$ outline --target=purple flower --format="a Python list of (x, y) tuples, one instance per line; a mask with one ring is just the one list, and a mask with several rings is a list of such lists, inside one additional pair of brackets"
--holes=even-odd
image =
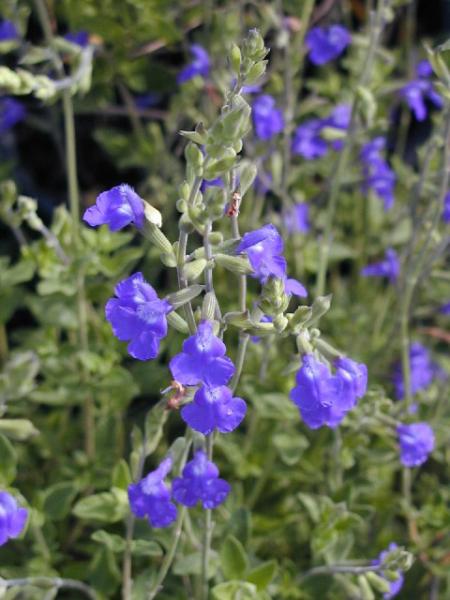
[(367, 265), (362, 269), (361, 274), (366, 277), (387, 277), (391, 283), (395, 283), (399, 275), (400, 267), (397, 253), (392, 249), (387, 249), (385, 252), (385, 256), (384, 260)]
[(227, 433), (232, 431), (237, 428), (245, 416), (247, 407), (245, 401), (238, 397), (233, 397), (231, 390), (226, 386), (210, 387), (202, 386), (196, 393), (194, 397), (193, 402), (182, 408), (181, 415), (184, 421), (193, 429), (205, 435), (212, 433), (216, 429), (222, 433)]
[(269, 224), (259, 229), (244, 234), (241, 241), (236, 250), (237, 253), (246, 253), (254, 272), (253, 277), (258, 278), (264, 285), (270, 277), (275, 277), (283, 279), (286, 277), (287, 266), (286, 261), (283, 255), (284, 245), (282, 237), (273, 225)]
[(439, 311), (440, 313), (446, 315), (450, 315), (450, 302), (448, 302), (440, 306)]
[(261, 95), (254, 100), (252, 107), (252, 115), (256, 136), (261, 140), (269, 140), (283, 130), (284, 124), (282, 113), (275, 105), (275, 99), (269, 95)]
[(84, 48), (84, 47), (88, 46), (89, 42), (90, 34), (86, 31), (82, 30), (77, 32), (69, 32), (64, 35), (64, 39), (72, 43)]
[(409, 424), (402, 424), (397, 426), (397, 432), (400, 449), (400, 460), (405, 467), (416, 467), (422, 465), (428, 458), (429, 454), (433, 451), (435, 444), (434, 434), (432, 428), (424, 422)]
[(142, 273), (138, 272), (117, 284), (115, 288), (116, 298), (109, 299), (105, 308), (106, 319), (110, 322), (115, 336), (122, 341), (129, 341), (128, 351), (131, 356), (139, 360), (147, 360), (155, 358), (158, 354), (160, 341), (167, 335), (167, 324), (166, 315), (173, 309), (168, 301), (159, 299), (153, 287), (145, 281)]
[(207, 189), (207, 188), (215, 186), (224, 188), (224, 183), (222, 177), (218, 177), (210, 180), (203, 179), (201, 185), (200, 189), (202, 193)]
[(323, 157), (331, 147), (334, 151), (340, 151), (343, 147), (343, 140), (338, 140), (328, 141), (322, 137), (322, 133), (325, 128), (331, 128), (346, 131), (350, 123), (351, 109), (349, 105), (342, 104), (335, 107), (328, 117), (321, 119), (312, 119), (303, 123), (295, 130), (294, 137), (292, 144), (292, 152), (308, 160)]
[(4, 19), (0, 23), (0, 42), (8, 41), (12, 41), (18, 39), (19, 35), (18, 30), (16, 26), (12, 21)]
[(424, 60), (419, 62), (416, 68), (417, 78), (413, 80), (401, 88), (400, 95), (406, 102), (413, 113), (417, 121), (422, 121), (426, 118), (428, 113), (426, 103), (427, 100), (433, 104), (436, 108), (441, 109), (443, 106), (443, 98), (437, 93), (431, 80), (430, 80), (433, 73), (431, 65), (428, 61)]
[(184, 385), (196, 385), (200, 383), (213, 387), (226, 385), (234, 373), (235, 369), (231, 360), (225, 356), (226, 350), (225, 344), (213, 333), (212, 323), (208, 321), (202, 321), (199, 325), (196, 333), (183, 342), (183, 351), (171, 359), (169, 366), (173, 377), (176, 381)]
[(294, 138), (292, 142), (292, 152), (308, 160), (319, 158), (325, 155), (328, 150), (328, 144), (320, 135), (323, 128), (323, 121), (320, 119), (312, 119), (297, 127), (294, 134)]
[(315, 429), (325, 425), (330, 418), (331, 408), (338, 393), (339, 385), (335, 378), (332, 376), (328, 366), (320, 362), (312, 354), (308, 354), (303, 357), (302, 366), (296, 376), (296, 381), (297, 385), (291, 390), (290, 397), (297, 406), (304, 421), (311, 429)]
[[(389, 582), (390, 588), (389, 592), (384, 593), (383, 596), (384, 600), (389, 600), (397, 595), (400, 591), (403, 585), (404, 581), (403, 575), (400, 571), (396, 571), (397, 577), (396, 581), (391, 581), (384, 577), (383, 572), (380, 573), (381, 576), (385, 578)], [(373, 565), (380, 565), (384, 563), (390, 553), (398, 548), (397, 544), (391, 543), (388, 548), (388, 549), (381, 552), (378, 558), (373, 561)]]
[(351, 41), (351, 36), (347, 29), (341, 25), (333, 25), (328, 27), (315, 27), (310, 30), (306, 36), (305, 40), (309, 51), (309, 57), (312, 63), (316, 65), (323, 65), (341, 55)]
[(341, 381), (339, 406), (346, 411), (354, 407), (358, 399), (362, 398), (365, 394), (367, 390), (367, 369), (366, 365), (362, 363), (358, 363), (351, 359), (343, 356), (335, 361), (336, 373), (336, 377)]
[(177, 518), (177, 510), (175, 506), (171, 501), (171, 495), (169, 489), (163, 480), (172, 468), (172, 459), (168, 456), (160, 464), (157, 469), (151, 472), (137, 483), (128, 485), (128, 494), (131, 510), (134, 515), (139, 518), (143, 518), (147, 517), (151, 525), (156, 528), (168, 527)]
[(212, 462), (208, 460), (206, 453), (202, 450), (196, 450), (193, 460), (187, 463), (182, 472), (182, 477), (173, 479), (173, 496), (176, 501), (188, 507), (193, 507), (200, 501), (205, 509), (211, 509), (215, 508), (224, 502), (230, 491), (230, 485), (224, 480), (219, 477), (219, 471), (216, 465)]
[(306, 233), (310, 230), (309, 209), (309, 205), (305, 203), (296, 203), (294, 206), (286, 211), (283, 216), (283, 221), (287, 230), (290, 234), (299, 233)]
[(299, 409), (302, 418), (308, 427), (315, 429), (325, 425), (332, 428), (338, 426), (347, 413), (366, 392), (367, 380), (367, 369), (364, 365), (347, 358), (342, 358), (336, 361), (337, 372), (333, 375), (328, 366), (317, 359), (311, 354), (306, 354), (302, 360), (302, 365), (296, 376), (296, 386), (291, 390), (290, 397)]
[(19, 507), (14, 497), (7, 492), (1, 490), (0, 495), (0, 546), (4, 545), (9, 539), (17, 538), (23, 530), (28, 516), (28, 510), (24, 508)]
[(177, 83), (183, 83), (197, 76), (207, 77), (210, 70), (210, 59), (208, 53), (201, 45), (195, 44), (190, 46), (190, 50), (193, 57), (193, 60), (177, 75)]
[(286, 277), (284, 280), (284, 290), (285, 294), (289, 296), (293, 295), (299, 297), (304, 298), (308, 296), (308, 292), (301, 282), (295, 279)]
[(126, 184), (122, 184), (111, 189), (101, 193), (96, 200), (96, 204), (88, 208), (83, 215), (83, 219), (91, 226), (95, 227), (100, 225), (107, 224), (112, 232), (118, 231), (130, 224), (134, 224), (137, 228), (142, 228), (144, 223), (144, 202), (138, 195), (133, 188)]
[(396, 179), (396, 175), (382, 156), (381, 153), (384, 149), (386, 140), (382, 137), (378, 137), (363, 146), (360, 155), (363, 166), (363, 177), (364, 179), (362, 187), (363, 192), (366, 193), (371, 189), (384, 203), (384, 207), (386, 211), (390, 209), (394, 202), (394, 190)]
[(283, 239), (276, 228), (272, 225), (268, 224), (259, 229), (244, 234), (240, 243), (236, 250), (236, 253), (246, 253), (252, 268), (254, 272), (253, 277), (258, 279), (262, 284), (266, 283), (270, 277), (278, 278), (283, 280), (285, 285), (285, 293), (288, 295), (296, 295), (302, 297), (307, 297), (307, 291), (301, 283), (294, 279), (287, 278), (287, 265), (286, 260), (283, 255), (284, 245)]
[(446, 223), (450, 223), (450, 192), (448, 192), (444, 199), (444, 205), (442, 215), (442, 220)]
[(12, 98), (6, 97), (0, 98), (0, 134), (3, 134), (10, 129), (16, 124), (25, 118), (26, 111), (22, 103)]
[[(409, 353), (410, 367), (411, 393), (414, 394), (421, 390), (426, 388), (430, 385), (437, 374), (437, 366), (432, 360), (428, 349), (418, 342), (411, 344)], [(393, 380), (397, 399), (401, 400), (404, 396), (404, 385), (402, 368), (399, 362), (394, 369)]]

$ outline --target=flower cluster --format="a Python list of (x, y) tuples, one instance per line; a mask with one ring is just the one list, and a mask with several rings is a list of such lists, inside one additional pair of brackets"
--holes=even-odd
[(399, 275), (400, 269), (399, 260), (396, 251), (390, 248), (385, 251), (385, 256), (383, 260), (368, 265), (362, 268), (361, 274), (366, 277), (387, 277), (391, 283), (395, 283)]
[(283, 254), (284, 248), (284, 243), (282, 237), (274, 226), (270, 224), (259, 229), (244, 234), (241, 241), (236, 250), (237, 253), (246, 253), (253, 270), (253, 277), (257, 278), (263, 285), (271, 278), (281, 279), (284, 283), (285, 293), (289, 295), (293, 294), (300, 297), (307, 297), (307, 292), (303, 285), (294, 279), (287, 278), (287, 263)]
[(310, 30), (306, 36), (305, 41), (309, 51), (309, 58), (313, 64), (321, 66), (340, 56), (351, 42), (351, 36), (348, 30), (343, 25), (332, 25), (328, 27), (315, 27)]
[(18, 537), (24, 529), (28, 516), (28, 510), (24, 508), (19, 507), (14, 497), (7, 492), (1, 490), (0, 495), (0, 547), (10, 539)]
[(190, 386), (200, 385), (194, 396), (193, 402), (183, 407), (181, 411), (181, 415), (185, 422), (193, 429), (207, 435), (216, 430), (225, 433), (233, 431), (242, 421), (246, 412), (246, 402), (240, 398), (233, 396), (231, 391), (226, 385), (234, 374), (235, 368), (231, 360), (225, 355), (226, 351), (225, 343), (214, 335), (212, 323), (208, 321), (201, 321), (195, 334), (183, 342), (182, 352), (171, 359), (169, 366), (174, 380), (183, 385)]
[(12, 98), (6, 97), (0, 98), (0, 134), (3, 134), (25, 118), (26, 111), (22, 103)]
[(256, 136), (261, 140), (267, 141), (283, 130), (284, 124), (283, 116), (281, 110), (276, 107), (275, 100), (271, 95), (260, 95), (254, 100), (252, 108), (252, 115)]
[(402, 424), (397, 426), (397, 432), (400, 449), (400, 459), (402, 464), (406, 467), (416, 467), (421, 465), (428, 459), (429, 455), (434, 449), (435, 439), (433, 431), (429, 424), (424, 422), (409, 424)]
[(339, 151), (343, 148), (343, 141), (340, 139), (327, 140), (325, 136), (325, 130), (329, 128), (346, 132), (350, 122), (351, 110), (349, 105), (343, 104), (337, 106), (328, 117), (321, 119), (311, 119), (303, 123), (295, 129), (292, 145), (292, 152), (308, 160), (310, 160), (322, 157), (331, 149)]
[(332, 428), (339, 425), (349, 410), (353, 408), (359, 399), (364, 396), (367, 388), (367, 367), (348, 358), (340, 358), (335, 361), (336, 373), (332, 374), (328, 365), (320, 361), (312, 354), (305, 354), (302, 360), (302, 365), (296, 376), (296, 386), (291, 390), (290, 397), (299, 409), (302, 418), (308, 427), (315, 429), (325, 425)]
[(192, 62), (184, 67), (177, 77), (177, 83), (184, 83), (192, 79), (197, 76), (200, 76), (205, 78), (209, 75), (210, 69), (210, 59), (207, 51), (199, 44), (192, 44), (190, 47), (190, 51), (193, 58)]
[(230, 485), (224, 480), (220, 478), (217, 466), (212, 462), (208, 460), (206, 453), (202, 450), (196, 450), (193, 459), (185, 465), (181, 477), (174, 478), (171, 489), (164, 481), (173, 466), (173, 459), (169, 456), (162, 461), (156, 470), (151, 472), (138, 482), (130, 485), (128, 489), (128, 493), (131, 510), (137, 518), (147, 518), (152, 527), (161, 528), (169, 526), (177, 517), (177, 509), (173, 500), (187, 507), (193, 507), (200, 501), (205, 509), (213, 509), (225, 501), (230, 491)]
[(363, 183), (362, 187), (364, 194), (371, 190), (375, 193), (378, 198), (384, 202), (384, 207), (386, 211), (390, 209), (394, 202), (394, 189), (396, 181), (396, 176), (394, 172), (381, 154), (385, 147), (387, 141), (382, 137), (377, 137), (363, 146), (360, 155), (363, 167)]
[[(414, 394), (423, 389), (427, 388), (433, 381), (438, 371), (438, 367), (432, 360), (429, 350), (420, 343), (416, 342), (411, 344), (409, 353), (410, 371), (410, 377), (411, 393)], [(402, 400), (405, 394), (402, 368), (400, 362), (394, 366), (393, 381), (397, 399)]]
[(419, 62), (416, 68), (416, 79), (408, 83), (401, 89), (400, 94), (407, 104), (414, 115), (417, 121), (422, 121), (426, 118), (428, 113), (426, 101), (431, 102), (435, 107), (439, 109), (443, 107), (443, 98), (437, 93), (431, 80), (433, 72), (431, 65), (426, 59)]
[(153, 287), (145, 281), (142, 273), (138, 272), (118, 283), (115, 288), (116, 298), (111, 298), (107, 303), (105, 309), (106, 319), (110, 322), (115, 336), (122, 341), (129, 341), (128, 351), (131, 356), (139, 360), (147, 360), (155, 358), (158, 354), (160, 341), (167, 335), (167, 324), (166, 315), (172, 311), (172, 307), (168, 301), (159, 299)]
[(83, 220), (93, 227), (95, 227), (105, 224), (109, 226), (110, 230), (114, 232), (122, 229), (130, 224), (134, 224), (137, 228), (142, 228), (144, 223), (144, 202), (134, 190), (133, 188), (126, 184), (122, 184), (111, 189), (101, 193), (97, 198), (95, 204), (87, 209), (83, 216)]

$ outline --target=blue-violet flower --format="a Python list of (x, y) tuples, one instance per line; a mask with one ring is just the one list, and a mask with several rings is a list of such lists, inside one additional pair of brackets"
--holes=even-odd
[[(397, 578), (393, 581), (389, 580), (384, 576), (382, 571), (380, 574), (381, 576), (386, 579), (389, 583), (390, 588), (389, 592), (384, 593), (383, 596), (384, 600), (389, 600), (395, 597), (400, 591), (403, 586), (404, 581), (404, 577), (401, 571), (395, 571)], [(373, 565), (377, 566), (383, 564), (390, 553), (398, 548), (397, 544), (391, 543), (388, 548), (388, 549), (381, 552), (378, 558), (373, 561)]]
[(205, 509), (211, 509), (215, 508), (224, 502), (230, 491), (230, 485), (224, 480), (219, 477), (219, 471), (216, 465), (212, 462), (208, 460), (206, 453), (202, 450), (196, 450), (193, 460), (187, 463), (182, 472), (182, 476), (173, 480), (172, 490), (174, 499), (180, 503), (188, 507), (193, 507), (200, 501)]
[(281, 110), (276, 107), (275, 100), (271, 95), (261, 95), (254, 100), (252, 107), (252, 115), (256, 136), (261, 140), (269, 140), (283, 130), (284, 124), (283, 116)]
[(0, 547), (10, 539), (17, 538), (23, 530), (28, 516), (28, 510), (18, 506), (17, 502), (13, 496), (7, 492), (1, 490), (0, 495)]
[(169, 365), (173, 378), (178, 382), (184, 385), (195, 385), (202, 383), (212, 387), (226, 385), (234, 374), (235, 368), (231, 360), (225, 355), (226, 351), (225, 343), (214, 335), (212, 323), (208, 321), (202, 321), (198, 326), (197, 332), (184, 341), (181, 353), (172, 358)]
[(398, 257), (394, 249), (387, 249), (385, 252), (385, 258), (381, 261), (367, 265), (362, 269), (361, 274), (366, 277), (387, 277), (392, 284), (397, 280), (399, 274), (400, 268)]
[(181, 411), (181, 415), (184, 421), (193, 429), (205, 435), (212, 433), (216, 429), (222, 433), (227, 433), (232, 431), (237, 428), (242, 421), (246, 413), (246, 404), (244, 400), (238, 397), (234, 397), (230, 389), (224, 386), (212, 387), (202, 386), (195, 394), (193, 402), (183, 407)]
[(4, 19), (4, 20), (0, 21), (0, 42), (12, 41), (18, 39), (19, 35), (18, 30), (16, 26), (12, 21)]
[(400, 95), (406, 102), (413, 113), (417, 121), (422, 121), (426, 118), (428, 113), (426, 100), (432, 103), (436, 108), (441, 109), (443, 106), (443, 98), (437, 93), (431, 80), (430, 80), (433, 72), (429, 61), (420, 61), (416, 68), (417, 78), (406, 84), (400, 91)]
[(173, 309), (168, 301), (159, 299), (153, 287), (145, 281), (142, 273), (138, 272), (117, 284), (115, 288), (116, 298), (111, 298), (107, 303), (105, 309), (106, 319), (110, 322), (115, 336), (122, 341), (129, 341), (128, 351), (131, 356), (139, 360), (147, 360), (155, 358), (158, 354), (160, 341), (167, 335), (167, 324), (166, 315)]
[(96, 227), (100, 225), (107, 224), (112, 232), (120, 230), (130, 224), (134, 224), (137, 228), (142, 228), (144, 223), (144, 202), (134, 190), (132, 187), (126, 184), (122, 184), (111, 189), (101, 193), (96, 200), (96, 204), (88, 208), (83, 215), (83, 220), (87, 222), (90, 226)]
[(397, 426), (397, 431), (400, 448), (400, 459), (402, 464), (406, 467), (416, 467), (421, 465), (428, 459), (429, 455), (434, 449), (435, 439), (433, 431), (429, 424), (424, 422), (409, 424), (402, 424)]
[(25, 118), (26, 111), (22, 103), (10, 97), (4, 97), (0, 99), (0, 134), (3, 134)]
[(381, 154), (385, 147), (386, 141), (384, 137), (378, 137), (363, 146), (360, 155), (361, 160), (363, 164), (363, 180), (362, 189), (365, 194), (371, 189), (384, 203), (384, 207), (386, 211), (390, 209), (394, 202), (394, 189), (396, 181), (396, 177), (395, 173)]
[(312, 63), (316, 65), (321, 65), (325, 64), (341, 55), (351, 41), (351, 36), (348, 30), (343, 25), (332, 25), (328, 27), (313, 27), (307, 34), (305, 40), (307, 46), (309, 50), (309, 57)]
[(183, 83), (197, 76), (207, 77), (210, 70), (210, 59), (208, 53), (201, 45), (195, 44), (190, 46), (190, 51), (194, 59), (177, 75), (177, 83)]
[(137, 483), (130, 484), (128, 488), (128, 494), (131, 510), (134, 515), (139, 518), (143, 518), (147, 517), (151, 525), (156, 528), (168, 527), (177, 518), (177, 510), (175, 505), (171, 501), (171, 494), (169, 489), (163, 480), (172, 468), (172, 459), (168, 456), (160, 464), (157, 469), (151, 472)]

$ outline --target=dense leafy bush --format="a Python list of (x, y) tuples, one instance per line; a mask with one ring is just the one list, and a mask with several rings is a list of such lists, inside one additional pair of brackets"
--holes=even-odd
[(245, 599), (300, 599), (447, 598), (449, 594), (449, 372), (450, 75), (446, 40), (420, 40), (415, 32), (416, 2), (380, 0), (374, 5), (293, 0), (275, 2), (53, 1), (4, 0), (0, 28), (0, 215), (2, 222), (0, 296), (0, 589), (2, 598)]

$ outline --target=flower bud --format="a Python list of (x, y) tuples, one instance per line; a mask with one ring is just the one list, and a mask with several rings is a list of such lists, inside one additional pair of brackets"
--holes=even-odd
[(203, 301), (201, 317), (203, 321), (204, 320), (212, 321), (214, 318), (217, 303), (215, 295), (212, 291), (205, 294)]
[(234, 43), (231, 49), (229, 57), (231, 66), (234, 72), (239, 77), (241, 64), (242, 57), (240, 48), (235, 44)]
[(241, 257), (230, 256), (225, 254), (216, 254), (214, 257), (216, 263), (221, 266), (234, 273), (247, 275), (253, 272), (252, 268), (247, 258)]
[(255, 28), (250, 30), (249, 31), (243, 43), (243, 52), (244, 56), (256, 62), (263, 59), (267, 55), (267, 50), (265, 47), (263, 38), (259, 31)]
[(176, 207), (179, 212), (182, 213), (186, 212), (187, 208), (187, 202), (183, 198), (179, 198), (176, 202)]
[(208, 237), (210, 244), (214, 245), (218, 245), (222, 243), (223, 239), (223, 235), (221, 232), (217, 231), (216, 232), (212, 232)]
[[(194, 284), (184, 288), (166, 296), (166, 300), (176, 309), (191, 301), (199, 295), (203, 291), (204, 285)], [(186, 273), (186, 266), (185, 271)]]
[(238, 171), (240, 186), (240, 191), (242, 198), (253, 183), (256, 177), (257, 173), (257, 168), (254, 164), (244, 160), (240, 163)]
[(357, 577), (358, 585), (360, 590), (361, 596), (361, 600), (375, 600), (375, 595), (366, 578), (365, 575), (360, 575)]
[(159, 228), (162, 226), (162, 216), (159, 210), (158, 210), (149, 203), (144, 200), (144, 212), (145, 218), (147, 222), (156, 226)]
[(221, 158), (210, 162), (204, 172), (205, 179), (213, 179), (220, 176), (225, 172), (229, 170), (235, 163), (236, 159), (236, 153), (233, 149), (228, 147), (223, 150)]
[(203, 161), (204, 163), (204, 157), (200, 149), (197, 145), (193, 143), (189, 143), (186, 147), (185, 152), (185, 157), (188, 164), (193, 170), (196, 175), (200, 175), (202, 171)]
[(311, 307), (312, 311), (312, 315), (311, 317), (310, 324), (316, 323), (322, 316), (328, 312), (331, 306), (332, 295), (328, 295), (326, 296), (320, 296), (315, 299)]
[(168, 239), (158, 226), (148, 222), (146, 222), (143, 229), (143, 235), (148, 239), (162, 252), (168, 254), (173, 254), (173, 247)]
[(174, 311), (170, 312), (166, 316), (168, 324), (181, 333), (185, 334), (189, 334), (189, 328), (187, 323), (179, 314)]
[(294, 331), (301, 328), (305, 324), (307, 323), (310, 318), (312, 314), (312, 309), (307, 306), (299, 306), (296, 310), (291, 316), (289, 324), (291, 329)]
[(262, 76), (265, 73), (268, 61), (264, 60), (257, 63), (252, 66), (249, 70), (245, 77), (245, 84), (250, 85), (256, 83)]
[(184, 213), (179, 220), (179, 229), (185, 233), (192, 233), (194, 229), (194, 227), (187, 213)]
[(280, 333), (285, 330), (289, 322), (287, 318), (284, 315), (280, 314), (273, 319), (273, 323), (275, 330), (279, 333)]
[(186, 278), (190, 280), (194, 280), (198, 278), (202, 274), (206, 267), (209, 262), (205, 259), (200, 258), (185, 264), (184, 269), (184, 273)]
[(391, 587), (389, 582), (385, 579), (379, 575), (373, 572), (367, 572), (366, 577), (367, 579), (373, 587), (375, 589), (380, 593), (385, 594), (389, 592)]
[(176, 257), (174, 253), (173, 252), (171, 253), (162, 253), (159, 258), (164, 265), (171, 268), (175, 268), (177, 265)]

